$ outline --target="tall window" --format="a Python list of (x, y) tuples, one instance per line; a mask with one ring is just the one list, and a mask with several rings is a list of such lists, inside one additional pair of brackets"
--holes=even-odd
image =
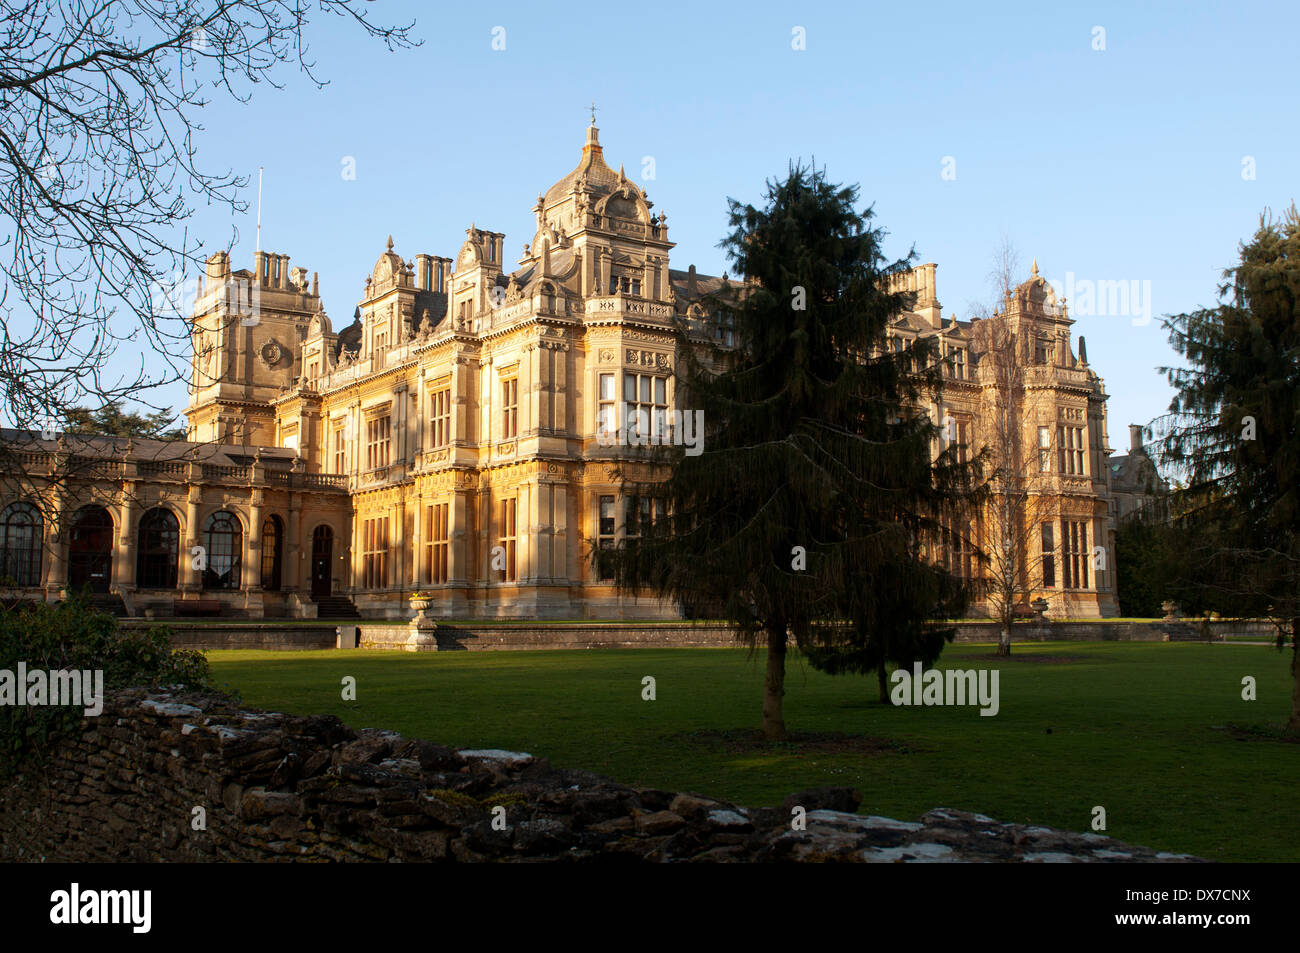
[(499, 544), (504, 551), (504, 568), (498, 571), (502, 572), (501, 581), (506, 582), (516, 582), (517, 504), (517, 499), (512, 498), (501, 501), (500, 535)]
[(336, 423), (333, 433), (333, 474), (343, 474), (347, 472), (346, 437), (345, 424), (341, 423)]
[(1043, 588), (1053, 588), (1056, 584), (1054, 530), (1054, 525), (1049, 522), (1044, 522), (1041, 527), (1041, 550), (1042, 584)]
[(139, 525), (137, 545), (137, 586), (146, 589), (173, 589), (177, 586), (179, 549), (179, 524), (175, 516), (167, 509), (155, 508), (144, 514)]
[(625, 537), (635, 538), (646, 534), (666, 516), (666, 501), (662, 498), (655, 498), (644, 496), (627, 496), (625, 500), (625, 516), (624, 533)]
[(449, 503), (427, 505), (425, 512), (426, 566), (425, 571), (425, 583), (442, 584), (449, 582)]
[(263, 589), (274, 591), (281, 589), (283, 541), (283, 527), (279, 516), (271, 515), (264, 520), (262, 527), (261, 550), (262, 555), (261, 566), (261, 585)]
[(1038, 434), (1039, 458), (1039, 466), (1040, 472), (1045, 473), (1050, 472), (1050, 428), (1046, 427), (1038, 427)]
[(380, 517), (363, 520), (363, 588), (374, 589), (386, 588), (388, 584), (388, 558), (390, 517)]
[(430, 407), (432, 427), (430, 448), (439, 449), (449, 445), (451, 437), (451, 393), (449, 388), (443, 388), (435, 391), (431, 394)]
[(510, 439), (517, 436), (518, 412), (518, 381), (516, 377), (502, 381), (503, 433), (503, 439)]
[(204, 536), (206, 547), (206, 568), (203, 574), (203, 588), (220, 590), (238, 589), (240, 585), (242, 554), (242, 528), (237, 518), (229, 512), (219, 511), (208, 517)]
[[(599, 499), (597, 534), (597, 545), (600, 552), (614, 550), (616, 542), (616, 519), (615, 510), (616, 498), (611, 495), (607, 496), (601, 495)], [(600, 581), (611, 581), (613, 577), (612, 571), (602, 559), (598, 564), (598, 573)]]
[(972, 426), (971, 422), (965, 418), (948, 418), (951, 429), (944, 437), (951, 440), (955, 449), (955, 461), (960, 464), (969, 462), (971, 456), (970, 449)]
[(601, 373), (599, 377), (599, 401), (597, 419), (597, 430), (598, 434), (613, 435), (617, 428), (615, 406), (616, 395), (615, 390), (615, 375), (611, 373)]
[(1058, 429), (1058, 458), (1059, 472), (1063, 474), (1076, 475), (1084, 475), (1086, 471), (1084, 465), (1084, 448), (1083, 427), (1060, 425)]
[(16, 586), (36, 586), (40, 584), (41, 570), (41, 552), (43, 533), (43, 518), (35, 505), (27, 502), (15, 502), (6, 507), (0, 515), (0, 584)]
[(944, 528), (942, 541), (943, 551), (942, 556), (943, 564), (949, 573), (962, 579), (969, 580), (974, 578), (975, 569), (973, 544), (971, 540), (971, 525), (967, 520)]
[(667, 378), (629, 373), (624, 373), (625, 429), (630, 438), (634, 434), (647, 440), (656, 438), (665, 442), (669, 437), (669, 420), (666, 393)]
[(966, 353), (964, 348), (954, 347), (951, 352), (951, 374), (954, 379), (961, 380), (966, 380)]
[(367, 422), (367, 469), (372, 470), (387, 466), (390, 460), (391, 440), (391, 417), (386, 416), (370, 418)]
[(717, 325), (714, 336), (723, 347), (735, 347), (735, 316), (733, 312), (721, 308), (715, 315)]
[(1089, 554), (1087, 538), (1087, 524), (1082, 522), (1062, 520), (1063, 572), (1063, 583), (1065, 588), (1085, 589), (1089, 587)]

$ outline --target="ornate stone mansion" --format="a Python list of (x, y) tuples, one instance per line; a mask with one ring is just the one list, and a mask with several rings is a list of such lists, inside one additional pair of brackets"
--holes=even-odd
[[(678, 609), (653, 599), (620, 594), (594, 569), (593, 551), (615, 546), (648, 515), (649, 501), (623, 497), (614, 470), (633, 453), (599, 436), (622, 425), (644, 433), (675, 411), (673, 374), (683, 347), (721, 355), (736, 344), (725, 313), (707, 304), (713, 294), (741, 283), (670, 268), (669, 225), (636, 182), (607, 165), (593, 124), (576, 167), (536, 199), (536, 230), (513, 269), (504, 262), (504, 234), (472, 227), (454, 260), (422, 252), (404, 260), (390, 236), (366, 280), (353, 323), (336, 329), (317, 292), (317, 281), (285, 255), (258, 252), (251, 270), (233, 270), (225, 253), (210, 257), (196, 303), (188, 442), (17, 436), (0, 506), (0, 583), (5, 594), (49, 597), (82, 587), (119, 596), (127, 613), (213, 612), (253, 618), (333, 615), (348, 598), (364, 616), (406, 618), (412, 592), (429, 593), (434, 617), (671, 618)], [(1054, 514), (1036, 540), (1043, 550), (1029, 587), (1049, 600), (1052, 615), (1115, 615), (1113, 511), (1104, 384), (1071, 343), (1071, 320), (1036, 270), (1003, 304), (1016, 329), (1034, 347), (1024, 372), (1037, 401), (1022, 423), (1043, 452), (1029, 463)], [(898, 287), (915, 293), (915, 306), (895, 324), (897, 347), (918, 336), (940, 336), (950, 379), (933, 419), (949, 419), (961, 446), (980, 446), (989, 382), (980, 361), (979, 323), (942, 319), (932, 263), (910, 271)], [(958, 572), (972, 572), (968, 551), (948, 555)]]

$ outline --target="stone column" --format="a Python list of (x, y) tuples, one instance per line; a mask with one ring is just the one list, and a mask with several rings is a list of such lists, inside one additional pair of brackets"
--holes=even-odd
[(251, 495), (249, 510), (249, 527), (244, 548), (243, 561), (243, 568), (241, 572), (241, 590), (248, 591), (261, 589), (261, 560), (263, 491), (255, 488)]
[(135, 499), (136, 485), (134, 481), (125, 481), (123, 491), (123, 500), (120, 510), (120, 517), (114, 554), (113, 579), (118, 589), (130, 592), (136, 584), (136, 574)]
[(467, 490), (453, 485), (448, 508), (448, 584), (455, 587), (465, 587), (474, 577), (470, 561), (472, 541), (469, 532), (470, 501)]
[(529, 492), (527, 511), (529, 581), (536, 585), (548, 581), (551, 576), (548, 526), (546, 526), (546, 516), (550, 495), (550, 485), (542, 482), (540, 475), (528, 486)]
[[(553, 397), (553, 404), (551, 416), (552, 426), (563, 433), (569, 429), (567, 418), (567, 366), (568, 344), (560, 344), (554, 350), (555, 356), (551, 386)], [(583, 422), (577, 422), (580, 431)], [(591, 393), (598, 395), (598, 389)]]
[(394, 526), (389, 538), (390, 551), (394, 557), (388, 561), (391, 567), (388, 583), (400, 589), (405, 588), (407, 583), (407, 553), (405, 527), (406, 508), (404, 496), (402, 494), (392, 508)]
[(572, 584), (572, 580), (568, 565), (568, 550), (567, 537), (569, 488), (565, 484), (557, 483), (552, 486), (553, 506), (552, 504), (553, 524), (552, 555), (550, 573), (553, 581), (563, 584)]
[(56, 485), (52, 490), (50, 510), (42, 513), (44, 525), (45, 548), (49, 556), (48, 567), (46, 571), (46, 601), (58, 601), (61, 591), (67, 586), (68, 568), (67, 561), (68, 545), (68, 520), (70, 515), (66, 509), (66, 503), (62, 489)]
[(184, 533), (184, 544), (181, 556), (180, 591), (186, 593), (201, 591), (202, 583), (201, 572), (194, 567), (197, 556), (193, 550), (201, 544), (201, 528), (199, 522), (199, 511), (203, 495), (202, 487), (196, 484), (198, 464), (190, 464), (190, 481), (188, 492)]
[(425, 525), (424, 516), (427, 504), (422, 486), (418, 491), (415, 501), (415, 511), (412, 540), (412, 588), (419, 590), (426, 586), (426, 579), (425, 532), (429, 529)]

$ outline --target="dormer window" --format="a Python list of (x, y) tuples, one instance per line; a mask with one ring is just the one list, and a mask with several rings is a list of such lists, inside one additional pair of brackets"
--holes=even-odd
[(608, 293), (612, 295), (621, 292), (625, 294), (635, 295), (639, 296), (641, 293), (641, 280), (625, 276), (611, 275)]

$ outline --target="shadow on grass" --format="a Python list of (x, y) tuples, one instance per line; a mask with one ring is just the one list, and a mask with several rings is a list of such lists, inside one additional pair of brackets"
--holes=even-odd
[(890, 754), (911, 754), (922, 750), (894, 740), (833, 732), (792, 732), (785, 741), (775, 741), (765, 738), (759, 729), (734, 729), (722, 731), (699, 730), (672, 735), (669, 740), (691, 746), (732, 754), (755, 753), (847, 753), (872, 756)]
[(1225, 731), (1234, 739), (1240, 741), (1269, 741), (1287, 744), (1300, 744), (1300, 737), (1289, 737), (1284, 734), (1285, 724), (1280, 722), (1259, 724), (1229, 723), (1225, 725), (1210, 726), (1214, 730)]

